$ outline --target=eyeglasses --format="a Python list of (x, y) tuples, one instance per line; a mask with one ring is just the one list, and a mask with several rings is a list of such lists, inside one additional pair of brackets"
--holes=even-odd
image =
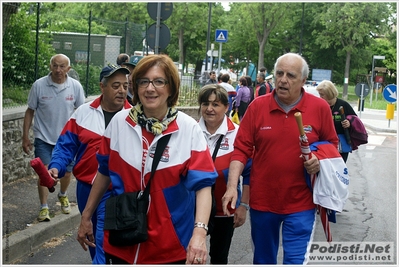
[(138, 79), (137, 81), (137, 85), (142, 88), (147, 88), (151, 82), (155, 88), (163, 88), (167, 83), (168, 85), (168, 81), (162, 78), (158, 78), (153, 80), (152, 81), (146, 78), (142, 78), (144, 79)]

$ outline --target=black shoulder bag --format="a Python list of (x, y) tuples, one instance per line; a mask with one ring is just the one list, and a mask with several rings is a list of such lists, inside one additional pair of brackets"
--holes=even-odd
[(163, 152), (169, 140), (171, 135), (169, 134), (159, 139), (156, 149), (153, 160), (150, 178), (144, 191), (140, 191), (124, 193), (117, 196), (111, 197), (106, 201), (104, 224), (104, 229), (109, 231), (109, 243), (114, 246), (127, 246), (137, 244), (146, 241), (148, 238), (147, 225), (147, 213), (149, 202), (149, 198), (150, 184), (155, 172)]
[[(214, 228), (214, 218), (216, 214), (216, 202), (214, 194), (215, 186), (215, 184), (213, 184), (212, 189), (212, 206), (208, 224), (208, 231), (207, 233), (208, 235), (212, 233)], [(212, 157), (214, 163), (222, 140), (224, 136), (225, 135), (221, 135), (218, 140), (215, 147)]]

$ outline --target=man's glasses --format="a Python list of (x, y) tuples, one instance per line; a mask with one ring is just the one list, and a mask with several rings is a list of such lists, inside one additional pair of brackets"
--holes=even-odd
[(142, 88), (147, 88), (151, 82), (155, 88), (163, 88), (167, 83), (168, 85), (168, 81), (162, 78), (158, 78), (153, 80), (152, 81), (146, 78), (142, 78), (144, 79), (138, 79), (137, 81), (137, 85)]

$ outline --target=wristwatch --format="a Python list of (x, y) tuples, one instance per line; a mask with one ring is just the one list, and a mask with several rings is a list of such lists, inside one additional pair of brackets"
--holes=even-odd
[(247, 203), (241, 202), (240, 201), (240, 206), (241, 206), (245, 207), (247, 211), (251, 208), (250, 207)]

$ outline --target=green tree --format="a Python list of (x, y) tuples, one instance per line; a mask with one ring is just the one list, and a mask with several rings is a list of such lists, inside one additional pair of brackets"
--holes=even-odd
[(230, 67), (235, 70), (237, 74), (242, 69), (248, 66), (250, 61), (256, 62), (258, 58), (258, 44), (256, 39), (255, 32), (253, 28), (251, 23), (246, 23), (248, 17), (250, 17), (249, 11), (244, 3), (237, 3), (235, 2), (230, 5), (230, 10), (226, 20), (226, 24), (225, 28), (229, 30), (228, 42), (223, 46), (225, 51), (229, 54), (229, 60), (235, 64)]
[[(284, 24), (290, 20), (285, 20), (285, 16), (289, 13), (288, 11), (287, 4), (283, 3), (267, 3), (263, 2), (261, 3), (234, 3), (231, 8), (235, 13), (235, 18), (239, 19), (235, 22), (243, 29), (233, 34), (238, 37), (241, 41), (240, 49), (245, 47), (247, 53), (246, 58), (250, 58), (250, 54), (249, 49), (253, 48), (257, 49), (257, 56), (254, 57), (258, 59), (258, 68), (264, 67), (265, 50), (267, 43), (269, 37), (279, 24)], [(254, 48), (253, 43), (254, 38), (257, 42), (257, 44)]]
[(328, 48), (332, 46), (336, 48), (341, 45), (342, 49), (340, 53), (344, 53), (346, 57), (345, 66), (345, 81), (343, 91), (343, 98), (347, 100), (349, 73), (350, 69), (351, 55), (361, 49), (365, 48), (369, 43), (374, 34), (383, 32), (385, 31), (388, 9), (387, 4), (373, 3), (325, 3), (321, 12), (315, 17), (315, 22), (320, 23), (324, 28), (320, 31), (314, 30), (313, 35), (317, 43), (322, 48)]
[(17, 84), (30, 88), (31, 84), (35, 81), (35, 58), (37, 54), (38, 68), (38, 77), (46, 75), (49, 70), (49, 62), (51, 57), (55, 52), (46, 36), (43, 36), (38, 44), (37, 53), (36, 52), (36, 12), (28, 12), (36, 9), (36, 5), (32, 5), (28, 3), (22, 3), (19, 12), (11, 16), (5, 32), (3, 35), (3, 82), (9, 86)]
[(4, 33), (10, 19), (11, 15), (17, 13), (19, 7), (21, 3), (19, 3), (3, 2), (2, 5), (2, 33), (4, 36)]
[[(65, 32), (88, 33), (89, 29), (89, 11), (85, 11), (87, 4), (85, 3), (43, 3), (41, 8), (40, 27), (43, 31), (54, 32)], [(101, 25), (100, 26), (95, 20), (91, 25), (91, 34), (107, 34), (107, 28)], [(62, 17), (64, 19), (59, 19)]]
[(206, 44), (207, 22), (208, 13), (209, 3), (197, 3), (183, 2), (181, 3), (174, 3), (173, 13), (169, 19), (165, 22), (169, 27), (171, 31), (171, 41), (166, 50), (166, 53), (181, 64), (186, 65), (186, 62), (194, 62), (205, 55), (204, 50)]

